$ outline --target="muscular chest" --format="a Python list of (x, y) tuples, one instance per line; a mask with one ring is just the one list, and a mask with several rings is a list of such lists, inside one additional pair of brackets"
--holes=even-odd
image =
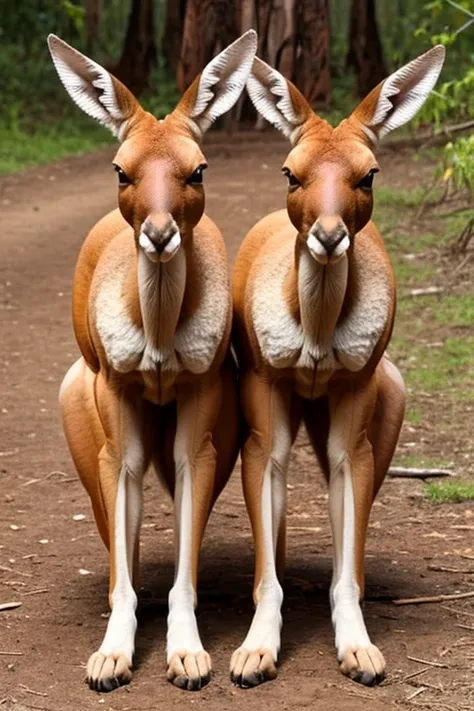
[[(383, 274), (371, 273), (365, 283), (354, 285), (354, 275), (349, 275), (350, 265), (346, 256), (334, 265), (323, 266), (315, 262), (309, 254), (302, 252), (295, 274), (290, 254), (280, 256), (279, 265), (273, 264), (271, 274), (263, 263), (258, 274), (261, 283), (253, 286), (251, 315), (254, 331), (262, 359), (274, 368), (292, 368), (296, 392), (307, 399), (322, 396), (332, 374), (338, 369), (359, 370), (366, 364), (386, 327), (391, 305), (389, 287)], [(293, 299), (298, 301), (298, 309), (290, 308), (291, 301), (288, 297), (288, 284), (293, 284)], [(352, 289), (354, 293), (348, 299), (348, 292)]]
[(196, 300), (190, 304), (189, 299), (196, 295), (187, 291), (187, 268), (184, 253), (178, 254), (170, 263), (158, 266), (148, 261), (145, 255), (138, 256), (135, 303), (130, 298), (130, 278), (126, 268), (116, 270), (112, 278), (98, 280), (92, 302), (90, 318), (95, 325), (95, 336), (107, 362), (118, 373), (125, 374), (143, 382), (146, 397), (157, 404), (164, 404), (174, 398), (174, 389), (177, 378), (185, 371), (195, 374), (204, 373), (211, 367), (224, 334), (228, 313), (228, 292), (222, 294), (218, 288), (214, 289), (217, 305), (212, 309), (210, 295), (198, 293)]

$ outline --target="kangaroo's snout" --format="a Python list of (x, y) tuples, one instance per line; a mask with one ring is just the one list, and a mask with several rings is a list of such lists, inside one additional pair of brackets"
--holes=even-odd
[(148, 258), (154, 262), (167, 262), (176, 254), (181, 244), (181, 236), (178, 227), (170, 213), (152, 213), (147, 217), (142, 226), (139, 238), (139, 243)]
[(341, 218), (336, 216), (321, 216), (316, 221), (309, 232), (307, 242), (308, 247), (313, 257), (318, 261), (324, 264), (337, 262), (347, 250), (350, 244), (348, 229)]

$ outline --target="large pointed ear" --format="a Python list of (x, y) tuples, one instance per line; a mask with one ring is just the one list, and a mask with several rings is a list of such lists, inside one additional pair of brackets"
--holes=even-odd
[(186, 121), (192, 132), (195, 139), (199, 140), (217, 118), (232, 108), (241, 94), (245, 86), (257, 48), (257, 33), (253, 30), (249, 30), (231, 44), (213, 59), (204, 69), (187, 90), (176, 108), (175, 112), (185, 117)]
[(126, 132), (128, 122), (137, 111), (141, 111), (141, 107), (133, 95), (123, 84), (97, 63), (76, 50), (51, 33), (48, 37), (48, 44), (52, 59), (61, 81), (71, 97), (82, 110), (108, 128), (119, 140), (123, 140)]
[(310, 106), (302, 94), (292, 83), (288, 81), (276, 70), (258, 58), (255, 58), (252, 69), (247, 82), (247, 90), (252, 102), (259, 113), (285, 135), (294, 144), (299, 136), (302, 125), (314, 114)]
[(445, 55), (445, 48), (441, 45), (437, 45), (425, 53), (404, 66), (391, 75), (372, 90), (350, 117), (351, 120), (357, 120), (372, 143), (375, 143), (391, 131), (405, 124), (418, 112), (436, 83), (444, 63)]

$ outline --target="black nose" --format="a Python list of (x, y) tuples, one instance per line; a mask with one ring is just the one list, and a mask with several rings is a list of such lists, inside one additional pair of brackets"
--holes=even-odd
[(334, 230), (327, 232), (320, 225), (316, 224), (312, 232), (324, 248), (328, 256), (331, 256), (337, 247), (347, 235), (347, 231), (343, 225), (337, 225)]
[(158, 254), (161, 254), (174, 235), (177, 231), (177, 226), (170, 214), (166, 221), (161, 221), (157, 224), (149, 218), (147, 218), (143, 225), (142, 230), (147, 236), (153, 244)]

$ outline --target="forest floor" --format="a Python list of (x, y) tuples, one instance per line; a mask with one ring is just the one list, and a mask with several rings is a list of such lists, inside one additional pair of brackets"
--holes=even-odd
[[(142, 583), (135, 673), (131, 685), (104, 696), (91, 691), (84, 685), (85, 661), (101, 642), (107, 615), (107, 556), (97, 534), (87, 496), (76, 476), (61, 430), (56, 396), (64, 373), (78, 355), (69, 318), (73, 268), (82, 239), (95, 221), (116, 204), (116, 182), (110, 163), (113, 154), (109, 149), (0, 179), (1, 236), (0, 241), (1, 374), (0, 391), (0, 602), (21, 601), (21, 607), (0, 613), (0, 711), (131, 710), (205, 709), (246, 711), (253, 708), (369, 711), (423, 709), (462, 711), (474, 708), (474, 598), (438, 604), (395, 606), (392, 599), (473, 591), (474, 575), (474, 501), (433, 503), (423, 482), (388, 478), (373, 508), (367, 546), (367, 587), (364, 607), (369, 633), (387, 659), (388, 679), (378, 688), (365, 688), (341, 676), (336, 662), (328, 601), (331, 566), (331, 546), (325, 486), (305, 437), (301, 435), (294, 449), (288, 480), (288, 546), (281, 662), (277, 679), (252, 690), (235, 689), (228, 677), (229, 657), (245, 636), (252, 614), (252, 541), (242, 496), (238, 467), (212, 514), (204, 543), (199, 586), (199, 624), (204, 643), (212, 658), (215, 671), (211, 684), (197, 694), (185, 693), (165, 680), (166, 599), (173, 577), (173, 523), (171, 502), (151, 475), (146, 480), (144, 525), (142, 535)], [(425, 157), (415, 161), (410, 153), (388, 151), (380, 156), (382, 169), (375, 192), (376, 220), (382, 228), (398, 274), (400, 302), (396, 328), (389, 352), (406, 377), (410, 401), (395, 461), (405, 465), (452, 464), (460, 481), (474, 483), (473, 419), (474, 403), (473, 262), (447, 253), (445, 247), (462, 225), (437, 213), (417, 218), (419, 199), (432, 178), (433, 166)], [(224, 232), (232, 262), (244, 234), (259, 217), (285, 204), (285, 181), (279, 174), (287, 146), (272, 136), (211, 137), (205, 152), (211, 165), (206, 175), (207, 210)], [(431, 286), (441, 289), (436, 295), (412, 296), (412, 289)]]

